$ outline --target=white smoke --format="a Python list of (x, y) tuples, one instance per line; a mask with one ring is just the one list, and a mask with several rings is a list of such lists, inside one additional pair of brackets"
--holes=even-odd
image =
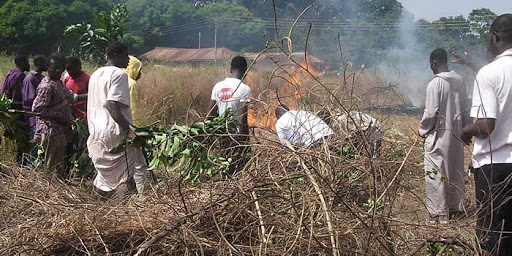
[(410, 102), (413, 106), (424, 106), (425, 100), (425, 94), (426, 86), (433, 77), (432, 72), (429, 66), (429, 51), (423, 48), (417, 41), (416, 32), (417, 24), (411, 17), (403, 13), (398, 25), (400, 47), (389, 49), (386, 57), (384, 58), (386, 61), (378, 65), (378, 69), (382, 78), (388, 83), (396, 83), (398, 80), (398, 86), (400, 91)]

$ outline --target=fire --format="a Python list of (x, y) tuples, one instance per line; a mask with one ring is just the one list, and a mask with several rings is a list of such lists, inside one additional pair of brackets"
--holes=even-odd
[[(258, 90), (254, 83), (256, 79), (251, 76), (247, 76), (247, 83), (253, 87), (253, 97), (267, 96), (264, 99), (258, 98), (260, 101), (254, 103), (248, 112), (248, 124), (251, 126), (275, 130), (275, 124), (277, 120), (274, 111), (276, 107), (281, 104), (287, 105), (292, 110), (304, 109), (304, 100), (307, 96), (306, 86), (314, 80), (312, 76), (318, 76), (322, 74), (311, 65), (307, 65), (303, 62), (300, 67), (294, 64), (286, 66), (284, 70), (273, 77), (270, 84), (273, 88), (266, 88), (262, 90)], [(307, 71), (305, 70), (307, 66)]]

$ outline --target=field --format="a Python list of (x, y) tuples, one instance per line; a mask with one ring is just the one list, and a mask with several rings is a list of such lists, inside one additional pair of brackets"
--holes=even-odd
[[(126, 205), (117, 205), (113, 202), (103, 202), (94, 195), (90, 183), (61, 182), (48, 173), (37, 169), (21, 169), (12, 162), (12, 143), (3, 141), (1, 146), (0, 199), (0, 255), (283, 255), (409, 255), (437, 255), (472, 255), (475, 250), (474, 237), (475, 206), (472, 177), (466, 179), (466, 216), (444, 225), (427, 224), (428, 216), (425, 206), (422, 139), (415, 135), (420, 116), (395, 113), (370, 112), (382, 123), (384, 134), (381, 153), (375, 158), (366, 154), (369, 143), (365, 142), (362, 150), (339, 155), (332, 152), (325, 146), (314, 150), (285, 148), (280, 145), (271, 126), (273, 109), (279, 100), (296, 109), (307, 109), (313, 112), (323, 109), (335, 113), (351, 110), (362, 110), (369, 106), (408, 103), (395, 85), (383, 85), (380, 78), (364, 71), (347, 69), (343, 76), (331, 75), (318, 76), (317, 71), (300, 69), (297, 65), (295, 70), (280, 68), (273, 76), (271, 71), (251, 70), (246, 80), (253, 90), (250, 142), (252, 157), (243, 170), (228, 179), (204, 176), (199, 183), (185, 182), (179, 172), (161, 169), (155, 170), (157, 181), (148, 176), (148, 186), (140, 196), (131, 198)], [(204, 119), (212, 86), (228, 75), (228, 64), (170, 67), (145, 62), (140, 82), (145, 125), (158, 121), (167, 128), (174, 123), (187, 124)], [(9, 69), (8, 58), (2, 55), (0, 65), (0, 81)], [(339, 142), (350, 138), (337, 130)], [(89, 64), (84, 69), (89, 73), (94, 70)]]

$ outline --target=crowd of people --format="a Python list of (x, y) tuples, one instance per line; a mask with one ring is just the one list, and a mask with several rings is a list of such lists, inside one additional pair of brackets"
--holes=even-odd
[[(141, 76), (142, 64), (137, 58), (128, 55), (128, 49), (123, 43), (111, 43), (107, 50), (108, 61), (106, 65), (94, 72), (91, 76), (83, 71), (80, 59), (73, 57), (66, 58), (62, 53), (55, 53), (47, 57), (39, 55), (33, 57), (34, 69), (26, 75), (24, 74), (31, 69), (27, 56), (15, 56), (16, 68), (9, 71), (1, 92), (12, 100), (11, 108), (20, 113), (31, 139), (39, 145), (25, 153), (19, 146), (17, 150), (17, 160), (21, 165), (30, 166), (37, 157), (37, 148), (42, 146), (44, 154), (42, 157), (45, 168), (55, 174), (60, 179), (68, 179), (70, 175), (69, 156), (74, 152), (84, 150), (86, 146), (97, 173), (93, 183), (98, 194), (105, 198), (115, 198), (121, 202), (133, 193), (140, 193), (143, 189), (147, 165), (141, 149), (129, 146), (123, 153), (111, 154), (107, 151), (119, 143), (127, 136), (133, 137), (130, 127), (140, 119), (139, 108), (140, 94), (136, 82)], [(74, 120), (87, 120), (90, 135), (87, 139), (87, 143), (82, 143), (77, 132), (72, 130)]]
[[(448, 54), (443, 48), (435, 49), (430, 55), (430, 67), (435, 76), (427, 86), (425, 109), (419, 127), (418, 135), (425, 138), (424, 147), (426, 206), (432, 224), (445, 224), (464, 214), (464, 183), (465, 177), (464, 154), (464, 144), (469, 145), (474, 137), (475, 141), (470, 169), (474, 173), (476, 202), (479, 208), (476, 229), (479, 243), (483, 250), (495, 255), (506, 255), (512, 246), (512, 116), (508, 110), (512, 109), (512, 14), (504, 14), (495, 19), (490, 28), (488, 56), (489, 64), (480, 69), (476, 65), (457, 59), (456, 63), (467, 64), (478, 73), (474, 85), (472, 101), (468, 96), (467, 86), (463, 78), (448, 68)], [(70, 152), (73, 139), (71, 124), (73, 119), (86, 119), (90, 135), (86, 143), (89, 154), (97, 173), (93, 183), (96, 191), (102, 198), (114, 198), (122, 202), (132, 194), (143, 192), (147, 164), (141, 148), (130, 146), (120, 153), (113, 154), (108, 151), (127, 138), (135, 138), (130, 125), (140, 125), (140, 94), (136, 82), (141, 77), (142, 63), (133, 56), (129, 56), (127, 46), (115, 41), (106, 50), (108, 61), (106, 65), (98, 69), (90, 76), (83, 71), (79, 59), (56, 53), (46, 57), (37, 54), (33, 59), (35, 69), (24, 75), (31, 69), (28, 59), (22, 55), (15, 58), (16, 67), (7, 74), (2, 90), (12, 102), (12, 108), (24, 114), (23, 118), (31, 138), (44, 148), (44, 164), (50, 170), (54, 170), (59, 178), (66, 178), (68, 174), (66, 157)], [(321, 142), (336, 140), (332, 127), (339, 125), (348, 134), (359, 134), (370, 147), (368, 151), (373, 158), (378, 155), (383, 134), (381, 124), (369, 115), (353, 111), (337, 116), (315, 114), (302, 110), (291, 110), (282, 104), (275, 109), (277, 120), (275, 128), (281, 144), (303, 148), (313, 148)], [(247, 116), (251, 93), (251, 88), (242, 81), (248, 69), (245, 58), (238, 56), (231, 60), (230, 76), (213, 87), (211, 95), (209, 118), (222, 115), (230, 108), (240, 124), (236, 141), (247, 149), (249, 130)], [(32, 150), (28, 152), (18, 152), (17, 160), (29, 166), (36, 153)], [(242, 162), (229, 170), (231, 175), (241, 168)]]

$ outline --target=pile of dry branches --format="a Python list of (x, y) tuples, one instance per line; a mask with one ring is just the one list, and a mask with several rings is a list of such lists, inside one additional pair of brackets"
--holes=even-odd
[[(404, 143), (385, 143), (382, 157), (375, 158), (364, 155), (345, 157), (334, 154), (325, 146), (314, 150), (286, 148), (277, 143), (270, 132), (263, 130), (258, 137), (252, 139), (253, 156), (244, 170), (225, 180), (218, 178), (206, 180), (197, 184), (183, 184), (179, 176), (157, 174), (161, 181), (149, 185), (141, 196), (131, 198), (126, 205), (117, 205), (113, 202), (104, 202), (96, 198), (91, 188), (59, 182), (50, 174), (3, 165), (0, 180), (1, 194), (0, 255), (26, 254), (49, 255), (158, 255), (162, 254), (181, 255), (394, 255), (402, 255), (414, 250), (431, 236), (440, 234), (464, 241), (464, 237), (455, 236), (461, 231), (425, 225), (421, 217), (416, 219), (410, 215), (411, 208), (403, 208), (404, 194), (422, 196), (407, 173), (415, 169), (417, 145)], [(470, 243), (464, 242), (467, 247), (456, 247), (460, 251), (471, 251)], [(405, 153), (392, 158), (389, 153), (399, 150)], [(413, 209), (415, 215), (425, 209)]]

